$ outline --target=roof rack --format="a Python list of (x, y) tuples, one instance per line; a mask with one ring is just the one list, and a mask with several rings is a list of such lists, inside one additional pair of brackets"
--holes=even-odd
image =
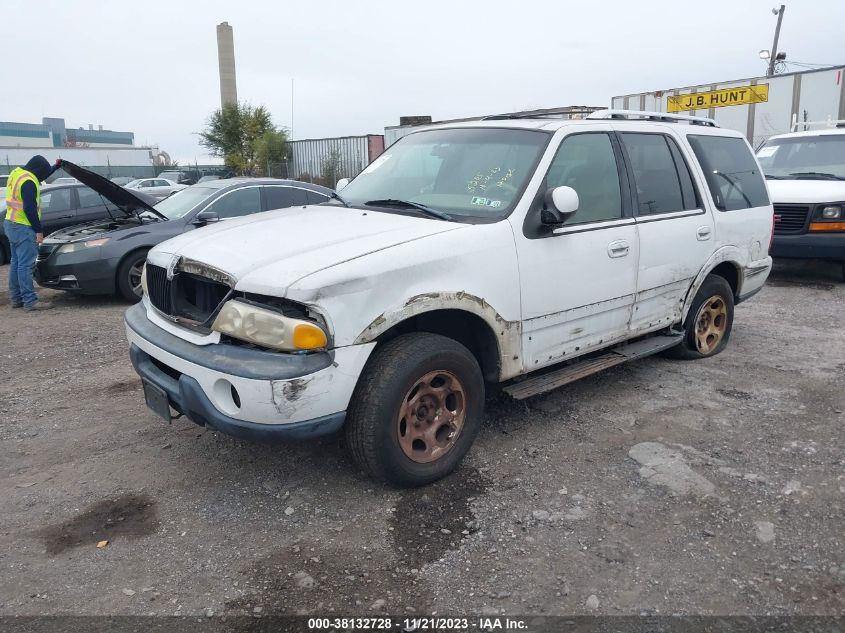
[(686, 123), (690, 125), (698, 125), (712, 127), (719, 127), (715, 120), (709, 118), (674, 114), (662, 112), (649, 111), (623, 110), (608, 109), (597, 111), (587, 115), (586, 119), (593, 120), (620, 119), (634, 121), (640, 120), (665, 122), (666, 123)]
[[(832, 129), (845, 127), (845, 120), (834, 120), (830, 118), (822, 121), (797, 121), (797, 115), (793, 115), (793, 120), (790, 132), (802, 131), (806, 131), (812, 128), (827, 128)], [(799, 130), (802, 125), (803, 129)]]

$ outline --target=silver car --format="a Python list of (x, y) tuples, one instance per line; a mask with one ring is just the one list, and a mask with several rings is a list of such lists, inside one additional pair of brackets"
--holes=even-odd
[(131, 190), (136, 190), (159, 199), (163, 199), (178, 191), (185, 189), (188, 185), (179, 184), (167, 179), (158, 177), (154, 178), (143, 178), (134, 180), (123, 186)]

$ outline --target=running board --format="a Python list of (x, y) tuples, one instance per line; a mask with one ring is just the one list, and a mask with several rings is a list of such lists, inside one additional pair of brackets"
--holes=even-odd
[(681, 333), (655, 336), (632, 343), (621, 345), (600, 356), (576, 362), (563, 368), (540, 375), (515, 383), (503, 388), (505, 392), (515, 399), (520, 400), (547, 392), (587, 376), (622, 363), (651, 355), (672, 347), (681, 342), (685, 336)]

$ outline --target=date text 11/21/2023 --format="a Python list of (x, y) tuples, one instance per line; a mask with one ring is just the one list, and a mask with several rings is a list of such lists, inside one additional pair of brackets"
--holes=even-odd
[(308, 629), (316, 631), (323, 630), (344, 630), (377, 631), (397, 629), (404, 632), (429, 631), (448, 631), (453, 633), (473, 631), (491, 631), (504, 630), (527, 631), (527, 625), (524, 620), (515, 618), (495, 617), (481, 617), (477, 618), (457, 617), (408, 617), (397, 619), (386, 617), (332, 618), (308, 618)]

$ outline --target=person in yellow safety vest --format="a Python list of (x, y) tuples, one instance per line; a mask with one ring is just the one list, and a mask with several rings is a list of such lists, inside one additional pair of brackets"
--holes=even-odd
[(37, 245), (43, 241), (43, 229), (41, 223), (40, 192), (41, 182), (47, 179), (59, 166), (59, 162), (52, 166), (42, 155), (36, 155), (31, 158), (23, 168), (17, 166), (8, 176), (6, 190), (6, 210), (4, 224), (4, 230), (10, 245), (11, 255), (9, 271), (9, 290), (12, 309), (21, 307), (26, 311), (44, 310), (52, 307), (49, 303), (39, 302), (33, 286), (33, 271), (37, 254)]

